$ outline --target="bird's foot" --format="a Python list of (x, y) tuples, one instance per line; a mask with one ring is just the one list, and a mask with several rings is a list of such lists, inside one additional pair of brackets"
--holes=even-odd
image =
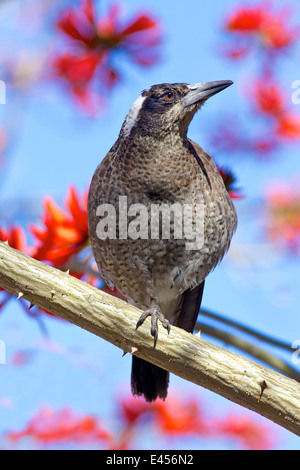
[(158, 319), (162, 323), (163, 327), (167, 329), (168, 333), (170, 332), (170, 324), (168, 320), (166, 319), (161, 310), (157, 305), (153, 305), (148, 309), (143, 312), (138, 321), (136, 325), (136, 329), (137, 329), (144, 323), (145, 319), (149, 316), (151, 316), (151, 334), (154, 338), (154, 348), (155, 348), (158, 336)]

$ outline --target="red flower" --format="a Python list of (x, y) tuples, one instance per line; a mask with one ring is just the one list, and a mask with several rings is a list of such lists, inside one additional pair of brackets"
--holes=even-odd
[[(245, 38), (251, 38), (259, 39), (262, 45), (269, 50), (278, 51), (286, 48), (292, 45), (298, 36), (298, 31), (290, 29), (292, 28), (287, 24), (290, 14), (289, 12), (283, 10), (275, 12), (270, 11), (270, 5), (263, 1), (260, 5), (243, 7), (239, 7), (228, 19), (225, 25), (225, 29), (230, 32), (233, 32)], [(236, 56), (233, 53), (232, 57), (240, 57)]]
[(118, 5), (112, 5), (107, 19), (101, 19), (98, 23), (98, 41), (103, 44), (105, 48), (112, 49), (117, 47), (127, 52), (132, 60), (143, 66), (148, 66), (158, 61), (158, 57), (156, 48), (160, 43), (160, 30), (157, 21), (152, 18), (147, 14), (139, 14), (135, 16), (133, 20), (123, 27), (118, 20), (119, 10)]
[(222, 422), (218, 420), (215, 423), (217, 431), (225, 434), (225, 436), (237, 439), (244, 448), (252, 450), (263, 450), (270, 449), (274, 444), (274, 438), (270, 434), (270, 428), (256, 423), (248, 417), (244, 416), (231, 415)]
[(84, 53), (80, 55), (74, 55), (68, 52), (57, 57), (54, 64), (56, 70), (56, 74), (68, 82), (72, 95), (79, 106), (88, 114), (95, 115), (97, 108), (101, 105), (102, 101), (99, 96), (96, 95), (89, 90), (89, 84), (95, 73), (97, 68), (102, 63), (102, 57), (93, 51)]
[(120, 400), (122, 417), (127, 426), (132, 426), (138, 423), (144, 423), (148, 421), (154, 421), (159, 432), (167, 436), (199, 434), (208, 431), (202, 417), (202, 413), (197, 402), (193, 400), (183, 401), (179, 398), (175, 396), (169, 396), (165, 401), (159, 400), (149, 404), (143, 398), (130, 397), (126, 400)]
[(81, 417), (76, 416), (76, 414), (67, 408), (59, 411), (55, 411), (45, 406), (37, 412), (35, 416), (31, 419), (26, 427), (21, 431), (8, 433), (7, 437), (12, 440), (19, 440), (25, 437), (30, 437), (42, 443), (79, 441), (82, 442), (99, 442), (106, 444), (111, 440), (111, 436), (106, 429), (99, 425), (98, 421), (95, 417), (88, 415)]
[(93, 51), (91, 52), (87, 52), (78, 56), (67, 53), (63, 54), (57, 58), (56, 63), (56, 69), (58, 74), (71, 82), (74, 87), (84, 85), (91, 80), (94, 75), (96, 69), (100, 62), (101, 58)]
[(300, 116), (297, 115), (289, 110), (289, 106), (287, 100), (279, 86), (273, 82), (270, 82), (267, 77), (264, 77), (255, 83), (253, 96), (254, 102), (259, 112), (270, 115), (274, 119), (273, 124), (273, 134), (275, 138), (295, 140), (300, 138)]
[(286, 139), (294, 140), (300, 138), (300, 116), (295, 114), (292, 112), (286, 112), (281, 115), (277, 121), (277, 125), (276, 132), (279, 137)]
[(70, 8), (62, 14), (62, 17), (58, 20), (57, 24), (57, 28), (63, 32), (71, 38), (75, 40), (80, 41), (90, 48), (92, 47), (96, 39), (96, 21), (93, 0), (84, 0), (81, 4), (77, 10)]
[(279, 85), (269, 81), (267, 77), (263, 77), (263, 78), (257, 81), (254, 86), (254, 98), (258, 111), (267, 114), (275, 116), (281, 115), (284, 110), (286, 106), (285, 97)]
[(69, 38), (72, 48), (71, 52), (60, 54), (54, 59), (54, 67), (56, 74), (68, 83), (72, 92), (76, 98), (87, 110), (91, 112), (93, 100), (92, 98), (93, 80), (97, 76), (97, 86), (102, 85), (105, 89), (113, 87), (120, 80), (120, 75), (113, 62), (115, 52), (124, 52), (135, 62), (143, 66), (153, 65), (158, 59), (157, 49), (160, 44), (160, 31), (157, 21), (147, 14), (139, 14), (127, 24), (123, 25), (120, 20), (119, 6), (115, 4), (110, 9), (107, 16), (103, 16), (97, 19), (93, 0), (83, 0), (78, 8), (69, 8), (61, 17), (57, 23), (57, 28)]
[(231, 15), (227, 21), (226, 28), (230, 31), (238, 31), (248, 33), (255, 33), (261, 29), (266, 17), (266, 13), (265, 9), (261, 6), (256, 7), (240, 7), (235, 13)]
[(169, 436), (184, 435), (197, 435), (207, 433), (208, 429), (202, 416), (202, 411), (196, 401), (192, 400), (186, 401), (184, 402), (175, 397), (170, 396), (165, 402), (159, 401), (157, 402), (156, 413), (156, 420), (158, 428), (162, 433)]
[(155, 407), (155, 403), (148, 404), (145, 400), (131, 396), (127, 397), (129, 398), (124, 399), (120, 399), (119, 403), (120, 407), (121, 417), (127, 426), (135, 425), (139, 421), (146, 416), (151, 416), (152, 411)]
[(28, 248), (27, 247), (26, 238), (24, 230), (20, 227), (12, 227), (9, 231), (0, 228), (0, 241), (4, 241), (3, 242), (7, 241), (9, 245), (10, 246), (18, 250), (26, 253)]
[(43, 217), (44, 229), (33, 225), (30, 228), (31, 232), (38, 241), (38, 246), (32, 249), (31, 256), (41, 261), (48, 261), (54, 266), (58, 267), (66, 263), (72, 255), (76, 254), (87, 244), (89, 237), (87, 218), (87, 192), (80, 198), (75, 188), (70, 186), (65, 203), (66, 211), (62, 209), (49, 197), (44, 199), (45, 213)]

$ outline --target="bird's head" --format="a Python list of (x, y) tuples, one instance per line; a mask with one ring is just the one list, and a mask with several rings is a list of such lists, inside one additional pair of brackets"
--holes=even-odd
[(133, 104), (122, 126), (121, 135), (124, 137), (128, 137), (136, 133), (162, 138), (166, 135), (174, 133), (178, 133), (183, 137), (186, 135), (188, 127), (195, 113), (207, 99), (231, 85), (234, 82), (227, 80), (188, 85), (184, 83), (176, 83), (172, 84), (166, 83), (152, 86), (150, 89), (144, 90), (140, 96)]

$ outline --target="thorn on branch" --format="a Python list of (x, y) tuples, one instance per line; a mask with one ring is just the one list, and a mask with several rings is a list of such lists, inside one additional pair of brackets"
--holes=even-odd
[(268, 388), (268, 385), (266, 381), (264, 380), (266, 379), (260, 378), (258, 381), (258, 383), (261, 388), (260, 398), (260, 400), (263, 394), (265, 389)]
[(138, 350), (138, 348), (136, 347), (131, 347), (130, 354), (133, 354), (137, 352)]
[(137, 347), (133, 347), (133, 345), (130, 349), (130, 351), (123, 350), (123, 352), (122, 357), (124, 357), (129, 351), (129, 354), (133, 354), (137, 352), (138, 350), (138, 348)]

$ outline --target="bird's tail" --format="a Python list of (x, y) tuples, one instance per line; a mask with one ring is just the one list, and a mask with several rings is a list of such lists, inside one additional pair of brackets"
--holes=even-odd
[(150, 402), (154, 401), (158, 398), (166, 399), (169, 381), (169, 372), (142, 359), (134, 356), (132, 358), (131, 385), (133, 395), (139, 396), (144, 395), (146, 401)]
[[(133, 395), (142, 396), (143, 394), (147, 402), (155, 401), (158, 397), (164, 399), (166, 398), (168, 389), (169, 379), (169, 372), (142, 359), (133, 355), (132, 360), (131, 385)], [(192, 333), (195, 325), (200, 308), (204, 286), (204, 280), (201, 284), (192, 290), (188, 290), (183, 294), (179, 312), (175, 316), (176, 320), (173, 324), (187, 331)]]

